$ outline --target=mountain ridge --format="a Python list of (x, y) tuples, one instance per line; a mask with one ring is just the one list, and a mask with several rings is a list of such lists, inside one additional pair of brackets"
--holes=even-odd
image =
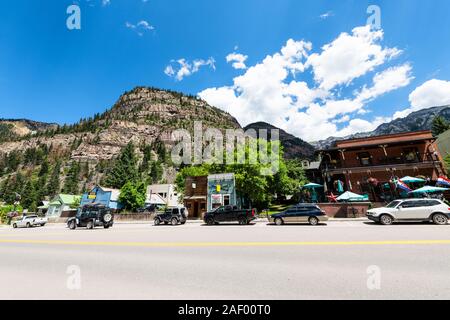
[(325, 149), (330, 147), (337, 141), (359, 138), (378, 136), (406, 132), (411, 132), (425, 130), (431, 130), (433, 119), (437, 116), (441, 116), (450, 122), (450, 105), (445, 105), (443, 106), (432, 107), (413, 112), (402, 118), (398, 118), (386, 123), (381, 124), (374, 131), (357, 133), (343, 137), (329, 137), (326, 139), (309, 143), (317, 149)]

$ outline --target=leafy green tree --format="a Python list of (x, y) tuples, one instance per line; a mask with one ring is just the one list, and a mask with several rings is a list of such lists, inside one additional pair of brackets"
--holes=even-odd
[(71, 209), (78, 209), (76, 208), (80, 207), (81, 201), (81, 197), (78, 197), (70, 206)]
[(63, 192), (67, 194), (73, 194), (75, 195), (79, 193), (79, 184), (81, 167), (79, 162), (72, 162), (64, 183)]
[(440, 116), (436, 116), (433, 120), (432, 125), (432, 130), (433, 136), (437, 137), (438, 136), (444, 132), (450, 129), (450, 125), (446, 119), (444, 117)]
[(131, 141), (122, 151), (118, 158), (115, 160), (113, 168), (108, 172), (105, 182), (109, 187), (113, 188), (120, 189), (128, 182), (132, 182), (138, 180), (139, 176), (137, 168), (137, 158), (135, 153), (134, 146)]
[(136, 211), (139, 208), (143, 207), (145, 203), (146, 195), (146, 191), (145, 184), (141, 182), (136, 183), (128, 182), (121, 188), (120, 192), (119, 201), (124, 204), (126, 210)]
[[(260, 160), (255, 163), (248, 161), (249, 157), (249, 145), (244, 150), (247, 161), (230, 165), (212, 164), (203, 164), (199, 166), (191, 166), (181, 169), (178, 174), (175, 181), (177, 192), (183, 195), (184, 191), (186, 178), (190, 176), (202, 176), (219, 173), (235, 173), (236, 189), (239, 194), (251, 201), (252, 205), (259, 209), (267, 208), (271, 201), (273, 201), (273, 195), (283, 196), (294, 195), (299, 192), (300, 186), (304, 185), (307, 181), (302, 167), (300, 161), (291, 161), (285, 162), (283, 159), (283, 152), (281, 147), (279, 157), (274, 157), (273, 160), (277, 159), (278, 169), (271, 174), (262, 174), (262, 172), (269, 171), (271, 164)], [(261, 147), (271, 151), (271, 143), (264, 140), (257, 140)], [(241, 151), (235, 150), (235, 156), (242, 156)]]

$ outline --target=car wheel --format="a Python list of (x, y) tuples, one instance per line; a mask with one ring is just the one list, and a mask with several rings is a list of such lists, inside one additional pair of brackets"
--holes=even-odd
[(14, 223), (13, 226), (13, 228), (17, 228), (17, 224)]
[(110, 225), (108, 224), (104, 224), (104, 229), (109, 229), (110, 227)]
[(316, 217), (310, 217), (308, 220), (310, 225), (313, 226), (317, 226), (319, 223), (319, 219)]
[(76, 228), (76, 222), (74, 221), (70, 221), (69, 224), (69, 226), (68, 226), (70, 230), (75, 230)]
[(44, 224), (41, 224), (41, 227), (44, 227), (45, 226), (45, 222)]
[(276, 218), (275, 221), (275, 225), (280, 226), (284, 224), (283, 220), (280, 218)]
[(215, 222), (213, 218), (208, 218), (206, 221), (207, 225), (210, 225), (211, 226), (215, 224)]
[(31, 228), (31, 224), (29, 223), (27, 223), (26, 226), (27, 228)]
[(154, 225), (158, 226), (159, 225), (161, 224), (161, 220), (159, 218), (155, 218), (157, 219), (154, 219)]
[(435, 214), (432, 219), (434, 224), (439, 225), (446, 225), (448, 222), (448, 217), (443, 214)]
[(103, 218), (104, 222), (108, 223), (111, 222), (113, 217), (111, 213), (106, 213)]
[(247, 225), (247, 219), (246, 218), (242, 218), (239, 220), (239, 224), (242, 225)]
[(178, 219), (174, 218), (171, 219), (171, 224), (174, 226), (178, 225)]
[(89, 221), (86, 226), (87, 229), (92, 230), (94, 227), (94, 223), (91, 221)]
[(380, 218), (380, 223), (383, 225), (392, 225), (393, 223), (393, 218), (391, 216), (387, 215), (382, 215)]

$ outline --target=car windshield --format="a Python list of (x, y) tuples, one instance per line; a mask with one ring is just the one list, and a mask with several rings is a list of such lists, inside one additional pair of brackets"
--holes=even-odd
[(398, 206), (401, 202), (402, 201), (393, 201), (386, 206), (388, 208), (394, 208)]

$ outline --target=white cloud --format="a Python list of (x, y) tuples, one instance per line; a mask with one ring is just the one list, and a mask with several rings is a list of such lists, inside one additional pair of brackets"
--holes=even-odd
[(208, 66), (214, 70), (216, 69), (215, 62), (214, 58), (210, 57), (209, 59), (205, 60), (201, 59), (197, 59), (192, 62), (190, 62), (185, 59), (180, 59), (176, 61), (172, 61), (171, 64), (166, 67), (164, 71), (165, 74), (170, 77), (174, 77), (178, 81), (182, 81), (186, 77), (191, 75), (199, 71), (202, 66)]
[(404, 110), (395, 113), (393, 118), (401, 118), (405, 117), (411, 113), (423, 109), (439, 106), (450, 105), (450, 81), (446, 81), (435, 79), (433, 79), (426, 82), (417, 88), (409, 95), (410, 107)]
[(379, 73), (377, 73), (373, 79), (373, 86), (369, 88), (366, 86), (358, 93), (357, 100), (367, 102), (376, 98), (388, 92), (393, 91), (402, 87), (408, 86), (414, 78), (411, 76), (412, 68), (410, 64), (405, 64), (395, 67), (389, 68)]
[(145, 32), (153, 30), (155, 30), (154, 26), (151, 25), (148, 21), (142, 20), (135, 24), (129, 23), (131, 22), (126, 22), (125, 26), (129, 29), (130, 29), (136, 32), (139, 36), (143, 36)]
[[(199, 96), (211, 104), (227, 111), (237, 118), (243, 126), (256, 121), (265, 121), (273, 124), (308, 141), (320, 140), (332, 136), (343, 136), (362, 131), (372, 130), (382, 123), (390, 119), (378, 117), (370, 120), (361, 119), (361, 115), (369, 113), (365, 108), (365, 104), (384, 94), (408, 85), (412, 79), (412, 67), (408, 63), (380, 70), (371, 77), (372, 81), (353, 90), (343, 90), (356, 78), (367, 76), (395, 56), (399, 55), (401, 51), (395, 48), (383, 48), (380, 43), (384, 32), (363, 27), (353, 29), (352, 34), (343, 33), (330, 43), (326, 45), (317, 53), (312, 53), (312, 44), (306, 41), (289, 39), (279, 52), (267, 56), (260, 62), (244, 71), (242, 75), (234, 78), (232, 85), (206, 89), (200, 92)], [(310, 81), (299, 78), (310, 68), (314, 78)]]
[(234, 52), (235, 53), (230, 53), (226, 58), (227, 63), (233, 62), (232, 63), (233, 68), (238, 69), (245, 69), (247, 68), (245, 62), (248, 58), (248, 57), (249, 56), (238, 53)]
[(319, 15), (320, 19), (324, 20), (329, 18), (335, 15), (334, 14), (332, 11), (329, 11), (325, 13), (320, 15), (320, 17)]
[(353, 29), (352, 34), (344, 33), (340, 34), (332, 43), (323, 46), (321, 54), (315, 53), (308, 58), (307, 64), (313, 68), (314, 75), (316, 82), (320, 83), (320, 87), (328, 90), (332, 89), (338, 85), (348, 85), (355, 79), (360, 77), (382, 64), (387, 60), (400, 54), (402, 52), (395, 48), (383, 48), (379, 43), (383, 37), (383, 30), (372, 31), (369, 26), (364, 26)]

